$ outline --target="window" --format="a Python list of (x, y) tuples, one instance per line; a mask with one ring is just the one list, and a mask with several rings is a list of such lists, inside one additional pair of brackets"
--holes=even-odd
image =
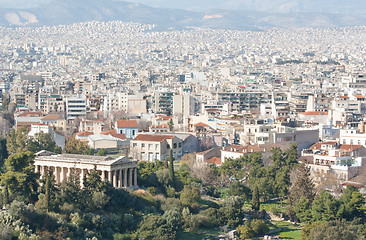
[(182, 146), (182, 143), (179, 143), (179, 148), (183, 147)]
[(168, 143), (167, 145), (167, 149), (170, 149), (170, 145)]
[(155, 147), (156, 151), (159, 147), (159, 144), (156, 144)]
[(358, 140), (358, 145), (361, 145), (361, 140)]
[(174, 149), (177, 148), (177, 143), (174, 143), (173, 145)]
[(133, 147), (137, 147), (137, 143), (133, 143)]
[(153, 144), (148, 144), (148, 148), (150, 151), (153, 147)]
[(145, 144), (143, 142), (141, 145), (142, 148), (145, 148)]
[(135, 136), (135, 130), (132, 130), (132, 136)]

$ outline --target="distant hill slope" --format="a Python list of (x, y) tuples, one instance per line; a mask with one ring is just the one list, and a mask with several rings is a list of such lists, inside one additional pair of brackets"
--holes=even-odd
[(172, 28), (197, 27), (204, 27), (228, 29), (251, 30), (256, 30), (266, 27), (328, 27), (366, 25), (366, 17), (359, 15), (346, 15), (326, 13), (276, 13), (245, 11), (219, 10), (214, 9), (204, 12), (194, 12), (182, 10), (155, 8), (129, 2), (106, 0), (56, 0), (38, 7), (24, 10), (20, 9), (0, 9), (0, 25), (5, 26), (13, 26), (28, 25), (35, 26), (68, 24), (95, 20), (104, 21), (119, 20), (152, 24), (156, 24), (162, 29)]

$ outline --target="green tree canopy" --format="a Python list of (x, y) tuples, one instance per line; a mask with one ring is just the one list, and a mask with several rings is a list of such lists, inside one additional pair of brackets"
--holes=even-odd
[(11, 194), (15, 194), (19, 196), (23, 196), (27, 200), (31, 200), (32, 195), (34, 195), (37, 191), (39, 174), (34, 172), (34, 154), (29, 151), (11, 155), (5, 162), (7, 172), (1, 175), (1, 185), (7, 188)]
[(93, 150), (89, 147), (87, 143), (79, 141), (75, 137), (71, 137), (66, 143), (64, 148), (63, 151), (65, 153), (72, 154), (76, 154), (91, 155), (91, 154)]

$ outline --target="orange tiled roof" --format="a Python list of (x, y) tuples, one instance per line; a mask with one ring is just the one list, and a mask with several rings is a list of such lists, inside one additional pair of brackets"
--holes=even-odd
[(302, 115), (328, 115), (328, 113), (327, 112), (317, 111), (306, 111), (308, 112), (299, 113)]
[(116, 124), (118, 128), (137, 128), (138, 126), (137, 121), (135, 120), (117, 120), (117, 124)]
[(211, 163), (218, 165), (221, 165), (222, 161), (221, 163), (221, 158), (215, 157), (213, 157), (205, 161)]
[(330, 141), (328, 142), (321, 142), (313, 144), (309, 149), (316, 149), (314, 150), (318, 149), (321, 149), (321, 146), (324, 145), (333, 145), (337, 143), (336, 141)]
[(174, 136), (166, 135), (144, 134), (140, 134), (133, 139), (133, 140), (140, 141), (146, 141), (157, 142), (161, 142), (165, 140), (166, 139), (170, 139), (174, 138)]
[(170, 127), (166, 124), (160, 124), (162, 125), (151, 126), (151, 128), (168, 128)]
[(99, 133), (102, 135), (110, 135), (117, 138), (124, 140), (126, 140), (127, 139), (125, 134), (119, 134), (115, 131), (117, 130), (108, 130), (110, 131), (106, 131)]
[(93, 133), (86, 131), (82, 131), (84, 132), (79, 132), (75, 134), (78, 136), (83, 137), (84, 135), (84, 137), (88, 136), (93, 135)]
[(352, 151), (360, 149), (360, 148), (364, 146), (360, 145), (354, 145), (346, 144), (342, 144), (340, 147), (340, 149), (351, 152)]
[(57, 114), (51, 114), (47, 115), (40, 119), (43, 120), (54, 120), (63, 119)]
[(39, 112), (27, 112), (23, 113), (17, 116), (20, 117), (26, 117), (37, 116), (41, 117), (39, 116), (43, 116), (43, 114)]
[(365, 97), (361, 95), (352, 95), (356, 98), (363, 98), (364, 100)]
[(196, 127), (208, 127), (210, 126), (204, 123), (200, 122), (193, 125)]

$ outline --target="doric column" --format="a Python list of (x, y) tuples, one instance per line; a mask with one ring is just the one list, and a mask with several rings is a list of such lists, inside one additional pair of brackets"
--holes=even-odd
[(134, 187), (135, 187), (139, 186), (137, 184), (137, 168), (134, 168)]
[(129, 175), (128, 186), (133, 186), (132, 180), (132, 176), (133, 172), (132, 173), (133, 169), (131, 168), (129, 168)]
[(123, 176), (124, 180), (123, 185), (125, 187), (127, 187), (127, 169), (123, 169)]
[(122, 169), (120, 169), (119, 172), (118, 184), (118, 188), (122, 188), (123, 186), (122, 173)]
[(71, 174), (71, 169), (69, 166), (67, 169), (67, 173), (66, 177), (69, 178)]
[(46, 174), (47, 168), (46, 166), (41, 166), (41, 174), (42, 180), (44, 178)]
[(84, 176), (86, 175), (87, 171), (86, 169), (80, 169), (80, 183), (82, 188), (84, 188)]
[(64, 167), (61, 167), (60, 182), (61, 184), (65, 179), (65, 171)]
[(117, 171), (113, 171), (113, 184), (112, 182), (113, 186), (113, 187), (117, 188)]
[(101, 172), (101, 181), (103, 182), (105, 179), (105, 172), (103, 169)]
[(108, 171), (107, 174), (108, 172), (108, 181), (113, 184), (112, 181), (112, 171)]
[(37, 165), (35, 165), (35, 173), (38, 173), (39, 172), (38, 169), (39, 166)]
[(56, 184), (58, 184), (57, 179), (58, 179), (57, 176), (57, 168), (56, 167), (49, 167), (52, 169), (53, 168), (53, 174), (55, 178)]

